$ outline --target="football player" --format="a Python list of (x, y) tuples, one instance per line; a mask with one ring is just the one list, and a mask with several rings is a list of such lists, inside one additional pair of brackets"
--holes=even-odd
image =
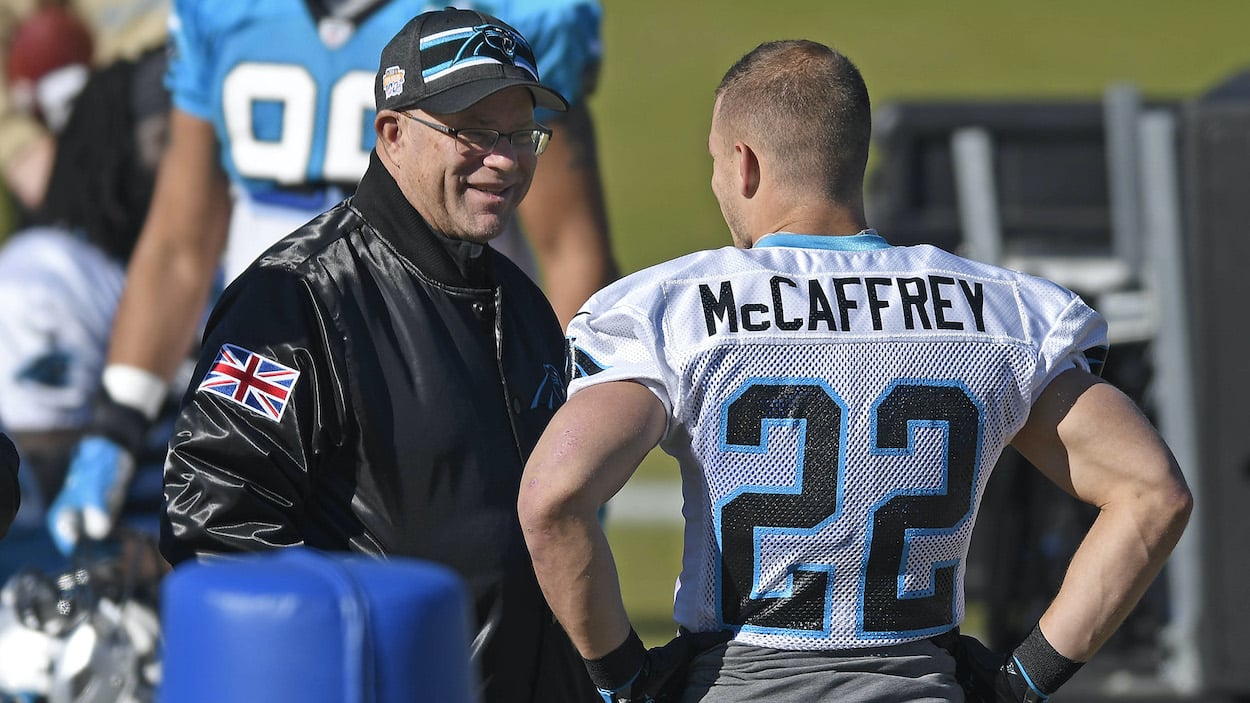
[[(894, 247), (866, 223), (862, 192), (871, 125), (868, 91), (857, 68), (844, 55), (813, 41), (763, 43), (730, 68), (716, 92), (708, 144), (713, 163), (711, 185), (736, 246), (694, 253), (626, 277), (595, 295), (569, 326), (574, 374), (567, 402), (552, 420), (526, 467), (520, 499), (522, 521), (542, 588), (607, 701), (642, 701), (673, 691), (704, 701), (1043, 701), (1079, 669), (1115, 631), (1164, 563), (1187, 522), (1192, 500), (1170, 450), (1126, 395), (1097, 376), (1107, 345), (1105, 320), (1073, 293), (1051, 282), (957, 257), (931, 246)], [(1060, 590), (1033, 630), (1011, 653), (993, 653), (958, 630), (964, 615), (964, 568), (978, 507), (996, 460), (1012, 444), (1051, 481), (1101, 511), (1070, 563)], [(608, 544), (595, 515), (657, 443), (681, 463), (686, 546), (674, 613), (683, 631), (701, 634), (727, 632), (732, 641), (690, 654), (688, 677), (676, 676), (672, 648), (645, 651), (624, 610)]]

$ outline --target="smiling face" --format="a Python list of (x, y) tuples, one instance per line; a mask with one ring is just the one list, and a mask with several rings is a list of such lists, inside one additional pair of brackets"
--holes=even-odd
[[(468, 154), (457, 139), (418, 122), (400, 117), (398, 127), (401, 133), (393, 174), (402, 192), (433, 229), (449, 237), (483, 244), (499, 235), (530, 187), (538, 156), (529, 150), (516, 151), (507, 138), (501, 138), (492, 150), (483, 154)], [(527, 88), (517, 87), (499, 92), (458, 113), (438, 115), (412, 109), (413, 116), (455, 129), (486, 128), (508, 133), (535, 126), (532, 97)]]

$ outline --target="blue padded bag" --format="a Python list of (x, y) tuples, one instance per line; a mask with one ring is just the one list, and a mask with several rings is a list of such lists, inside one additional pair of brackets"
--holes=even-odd
[(469, 658), (471, 620), (466, 591), (458, 576), (445, 566), (401, 557), (387, 560), (294, 547), (271, 552), (182, 565), (166, 577), (162, 586), (163, 671), (159, 699), (167, 703), (279, 702), (324, 703), (406, 703), (416, 700), (468, 703), (476, 700), (475, 681)]

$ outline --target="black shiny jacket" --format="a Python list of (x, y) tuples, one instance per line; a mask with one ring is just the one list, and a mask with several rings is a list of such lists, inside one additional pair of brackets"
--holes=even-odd
[[(415, 557), (449, 565), (465, 578), (480, 626), (474, 651), (488, 700), (575, 700), (574, 689), (586, 695), (584, 667), (551, 616), (536, 582), (515, 507), (522, 469), (540, 434), (563, 399), (563, 335), (554, 313), (540, 289), (509, 260), (488, 247), (451, 240), (431, 231), (375, 156), (355, 195), (278, 242), (227, 288), (209, 319), (199, 363), (177, 419), (165, 470), (160, 550), (171, 565), (204, 554), (258, 550), (300, 544), (320, 549)], [(270, 396), (267, 410), (254, 410), (231, 398), (265, 404), (256, 391), (218, 385), (225, 395), (204, 390), (224, 343), (235, 346), (235, 360), (245, 367), (250, 353), (299, 371), (283, 408)]]

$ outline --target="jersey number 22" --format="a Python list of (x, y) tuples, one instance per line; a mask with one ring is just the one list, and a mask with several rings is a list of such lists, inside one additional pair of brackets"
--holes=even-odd
[[(819, 636), (829, 631), (832, 564), (799, 563), (786, 566), (791, 583), (784, 592), (758, 593), (755, 588), (761, 555), (758, 538), (769, 533), (797, 535), (814, 532), (836, 519), (842, 509), (843, 490), (855, 490), (846, 483), (842, 400), (821, 381), (788, 379), (779, 383), (749, 382), (725, 408), (724, 443), (729, 451), (766, 452), (765, 427), (770, 424), (801, 423), (803, 427), (798, 491), (742, 491), (723, 503), (719, 517), (722, 554), (720, 573), (721, 615), (725, 623), (756, 631)], [(954, 626), (957, 561), (933, 563), (932, 588), (923, 592), (903, 592), (901, 575), (912, 535), (951, 532), (969, 515), (978, 460), (980, 409), (963, 387), (953, 383), (909, 380), (890, 385), (873, 406), (871, 453), (906, 458), (912, 454), (912, 431), (916, 426), (940, 427), (946, 434), (945, 488), (941, 490), (899, 487), (871, 508), (856, 605), (859, 637), (867, 639), (936, 634)]]

